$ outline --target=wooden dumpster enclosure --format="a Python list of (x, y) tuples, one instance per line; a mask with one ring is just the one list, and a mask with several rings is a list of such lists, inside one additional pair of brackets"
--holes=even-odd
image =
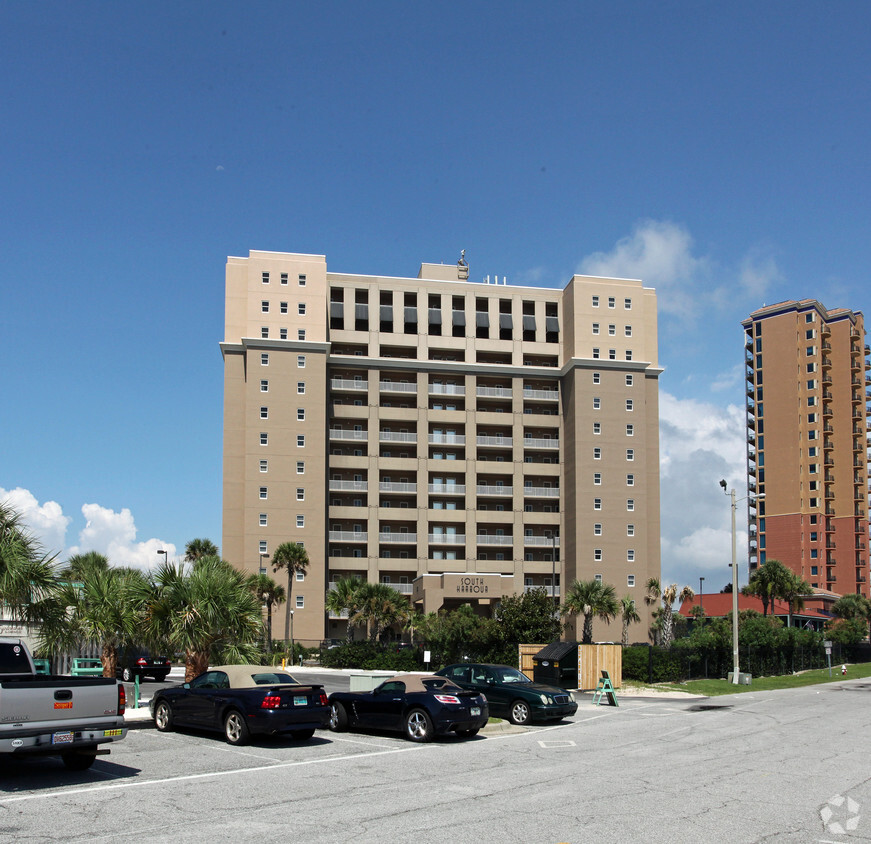
[[(615, 689), (621, 688), (622, 668), (622, 645), (609, 643), (607, 644), (578, 645), (578, 689), (591, 691), (596, 689), (603, 669), (608, 671)], [(534, 676), (534, 668), (533, 657), (546, 646), (541, 644), (520, 644), (519, 649), (519, 669), (532, 680)]]

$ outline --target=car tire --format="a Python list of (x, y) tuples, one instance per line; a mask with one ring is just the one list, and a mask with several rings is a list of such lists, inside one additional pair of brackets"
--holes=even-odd
[(155, 681), (158, 682), (163, 682), (167, 679), (168, 673), (159, 673), (154, 676)]
[(232, 745), (237, 746), (246, 744), (249, 738), (250, 732), (247, 724), (242, 714), (237, 710), (234, 709), (227, 712), (224, 718), (224, 731), (227, 742)]
[(134, 678), (133, 673), (129, 667), (125, 667), (122, 671), (122, 679), (126, 682), (131, 682)]
[(313, 737), (315, 730), (314, 728), (305, 729), (291, 730), (291, 735), (293, 739), (301, 741), (309, 740)]
[(478, 734), (480, 728), (474, 728), (472, 729), (457, 730), (456, 733), (459, 736), (463, 738), (469, 738), (473, 737)]
[(434, 736), (434, 731), (431, 719), (427, 713), (421, 709), (413, 709), (406, 715), (405, 722), (405, 731), (406, 737), (412, 741), (422, 743), (431, 741)]
[(166, 732), (172, 730), (173, 720), (173, 714), (170, 706), (166, 701), (162, 700), (157, 703), (154, 713), (155, 727), (162, 732)]
[(512, 724), (525, 726), (531, 722), (531, 711), (528, 703), (522, 700), (516, 700), (511, 703), (509, 710), (509, 720)]
[(77, 771), (83, 771), (88, 769), (94, 764), (97, 754), (95, 749), (90, 751), (73, 751), (62, 754), (62, 759), (63, 763), (68, 770)]
[(339, 732), (347, 729), (348, 723), (348, 718), (347, 713), (343, 705), (338, 702), (331, 703), (331, 712), (328, 726), (331, 731)]

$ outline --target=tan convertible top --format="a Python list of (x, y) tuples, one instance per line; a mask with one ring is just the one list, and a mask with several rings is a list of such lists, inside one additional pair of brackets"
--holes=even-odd
[(387, 682), (403, 682), (407, 692), (424, 692), (428, 690), (423, 681), (430, 681), (430, 688), (442, 688), (446, 686), (452, 688), (456, 688), (455, 684), (447, 678), (435, 675), (405, 674), (399, 674), (384, 681)]
[[(251, 688), (262, 685), (293, 684), (298, 685), (297, 681), (287, 672), (276, 666), (246, 665), (224, 665), (209, 667), (209, 671), (220, 671), (226, 673), (232, 689)], [(256, 676), (260, 682), (255, 681)]]

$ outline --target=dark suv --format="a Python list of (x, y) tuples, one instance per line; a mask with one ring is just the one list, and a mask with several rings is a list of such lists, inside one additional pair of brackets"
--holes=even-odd
[(151, 656), (148, 651), (139, 649), (131, 649), (119, 653), (116, 675), (126, 681), (132, 681), (136, 676), (145, 677), (152, 677), (159, 682), (164, 681), (170, 672), (171, 666), (170, 660), (164, 656)]

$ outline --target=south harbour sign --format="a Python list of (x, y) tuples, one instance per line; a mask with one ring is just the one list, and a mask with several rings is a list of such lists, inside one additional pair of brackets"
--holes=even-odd
[(456, 589), (456, 594), (473, 594), (477, 595), (488, 594), (489, 589), (484, 577), (475, 577), (467, 576), (459, 579)]

